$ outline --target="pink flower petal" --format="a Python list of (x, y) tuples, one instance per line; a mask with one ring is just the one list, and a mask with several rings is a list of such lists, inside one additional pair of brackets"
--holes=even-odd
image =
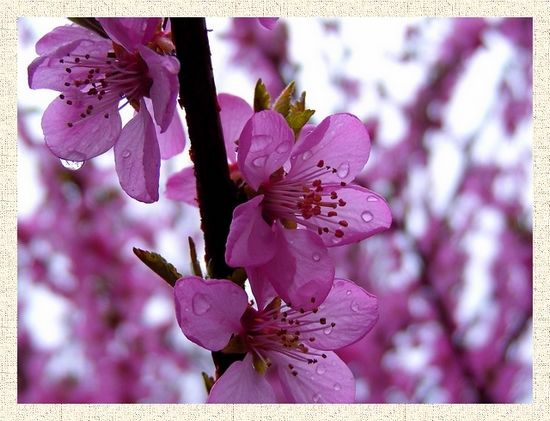
[(153, 83), (150, 90), (150, 96), (152, 101), (155, 119), (157, 123), (161, 128), (161, 132), (165, 132), (172, 121), (173, 116), (175, 112), (177, 97), (179, 93), (179, 84), (178, 75), (180, 67), (179, 62), (176, 57), (165, 55), (161, 55), (146, 47), (140, 45), (139, 50), (141, 56), (148, 66), (148, 73), (151, 78)]
[[(383, 197), (372, 191), (363, 187), (351, 184), (345, 187), (328, 184), (323, 186), (326, 191), (332, 191), (336, 192), (338, 196), (338, 200), (343, 200), (344, 206), (339, 206), (335, 209), (337, 216), (331, 217), (332, 224), (327, 223), (326, 220), (320, 220), (318, 216), (314, 216), (309, 220), (314, 223), (318, 221), (321, 226), (326, 226), (330, 231), (321, 235), (325, 245), (329, 247), (342, 245), (360, 241), (373, 235), (389, 228), (392, 221), (391, 211)], [(335, 237), (335, 230), (340, 230), (344, 235), (341, 237)], [(345, 224), (344, 226), (338, 223)]]
[[(169, 159), (178, 154), (184, 150), (186, 138), (181, 119), (177, 111), (175, 111), (172, 118), (172, 121), (165, 132), (161, 132), (160, 127), (156, 125), (156, 131), (161, 155), (161, 159)], [(153, 108), (151, 100), (145, 97), (145, 102), (150, 114), (153, 115)]]
[[(298, 364), (290, 358), (269, 354), (270, 359), (277, 361), (277, 368), (280, 380), (283, 385), (283, 390), (290, 401), (298, 403), (353, 403), (355, 399), (355, 380), (353, 374), (347, 366), (334, 352), (325, 351), (326, 359), (319, 358), (316, 364)], [(287, 364), (293, 364), (293, 368), (298, 374), (294, 376)]]
[(243, 361), (235, 361), (220, 378), (215, 383), (210, 392), (207, 403), (273, 403), (277, 402), (273, 389), (264, 375), (259, 374), (254, 368), (252, 355), (248, 353)]
[[(324, 302), (320, 305), (315, 317), (325, 318), (327, 322), (327, 328), (322, 330), (308, 333), (311, 337), (315, 337), (315, 341), (310, 343), (312, 347), (322, 350), (335, 350), (354, 343), (366, 335), (374, 326), (378, 318), (378, 305), (376, 297), (350, 281), (342, 279), (335, 279), (332, 288)], [(336, 323), (332, 328), (331, 323)]]
[(181, 201), (193, 206), (198, 207), (196, 188), (196, 180), (194, 172), (194, 167), (187, 167), (180, 171), (171, 175), (168, 180), (166, 186), (166, 197), (172, 200)]
[(198, 277), (190, 276), (179, 279), (174, 287), (174, 292), (177, 320), (179, 325), (186, 337), (195, 343), (207, 349), (214, 351), (221, 350), (227, 345), (232, 334), (238, 333), (241, 329), (240, 319), (248, 304), (246, 293), (238, 286), (227, 280), (210, 279), (206, 281)]
[(123, 46), (128, 52), (135, 52), (140, 45), (146, 45), (154, 36), (156, 31), (160, 26), (162, 22), (161, 18), (125, 18), (97, 18), (105, 31), (113, 41)]
[[(48, 51), (48, 53), (34, 59), (28, 68), (28, 80), (29, 86), (33, 89), (45, 88), (63, 92), (71, 89), (67, 87), (66, 83), (73, 85), (75, 81), (80, 80), (81, 81), (87, 79), (89, 68), (84, 66), (75, 66), (74, 61), (74, 57), (67, 57), (68, 54), (79, 56), (83, 56), (87, 54), (91, 56), (106, 57), (107, 53), (111, 47), (111, 43), (107, 40), (102, 39), (93, 41), (86, 39), (78, 39), (70, 42), (66, 42)], [(69, 69), (70, 73), (66, 71)]]
[(233, 267), (261, 265), (269, 261), (275, 253), (274, 240), (275, 235), (269, 225), (265, 222), (263, 218), (260, 204), (264, 195), (259, 195), (235, 208), (227, 241), (225, 257), (228, 264)]
[(159, 197), (158, 189), (160, 170), (160, 154), (154, 124), (143, 100), (140, 101), (140, 110), (124, 127), (114, 147), (115, 161), (115, 166), (121, 186), (128, 195), (139, 201), (150, 203), (157, 201)]
[(250, 105), (245, 101), (239, 97), (233, 95), (221, 93), (217, 97), (220, 108), (220, 116), (228, 160), (232, 163), (236, 162), (236, 142), (239, 138), (244, 127), (247, 121), (251, 118), (254, 113)]
[[(85, 111), (90, 102), (85, 94), (77, 93), (71, 96), (73, 104), (69, 105), (58, 97), (46, 109), (42, 118), (42, 127), (46, 143), (52, 153), (60, 158), (73, 161), (83, 161), (99, 155), (110, 149), (118, 138), (121, 132), (121, 122), (116, 103), (100, 113), (83, 119), (79, 115)], [(108, 113), (109, 117), (104, 119), (104, 113)]]
[(256, 302), (258, 308), (265, 308), (274, 298), (278, 296), (276, 291), (268, 280), (262, 278), (262, 277), (257, 271), (257, 267), (247, 267), (246, 271), (249, 279), (250, 286)]
[(61, 46), (78, 40), (83, 40), (105, 42), (109, 42), (96, 33), (78, 25), (65, 25), (63, 26), (57, 27), (38, 40), (35, 46), (36, 52), (39, 55), (44, 55), (52, 52)]
[(370, 151), (370, 142), (368, 133), (363, 123), (356, 117), (350, 114), (336, 114), (326, 118), (302, 140), (297, 142), (291, 154), (291, 160), (292, 166), (288, 176), (294, 178), (298, 178), (310, 169), (316, 167), (319, 162), (323, 161), (325, 165), (333, 168), (335, 172), (328, 172), (324, 175), (319, 177), (324, 182), (350, 182), (362, 170), (368, 159)]
[(307, 230), (295, 229), (284, 229), (279, 223), (275, 223), (274, 227), (276, 231), (276, 252), (273, 258), (265, 264), (257, 267), (255, 271), (248, 274), (253, 277), (253, 282), (269, 281), (280, 297), (295, 308), (312, 309), (324, 300), (330, 290), (334, 276), (334, 266), (332, 260), (318, 235)]
[(239, 143), (239, 147), (238, 162), (241, 172), (248, 183), (253, 189), (257, 190), (261, 183), (268, 180), (271, 174), (282, 166), (289, 157), (291, 149), (294, 144), (294, 135), (284, 119), (279, 113), (269, 110), (265, 110), (254, 114), (247, 122), (242, 132)]
[(272, 30), (275, 26), (279, 18), (273, 18), (265, 17), (263, 18), (258, 18), (259, 23), (264, 27), (267, 29)]

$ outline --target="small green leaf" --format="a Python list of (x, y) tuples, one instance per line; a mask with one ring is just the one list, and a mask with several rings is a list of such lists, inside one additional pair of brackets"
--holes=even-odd
[(275, 102), (273, 106), (273, 110), (279, 112), (282, 116), (286, 118), (290, 110), (292, 96), (295, 89), (295, 84), (293, 80), (292, 82), (287, 85), (287, 86), (281, 93)]
[(289, 125), (293, 130), (296, 138), (298, 137), (300, 131), (303, 127), (310, 119), (315, 112), (315, 110), (306, 109), (306, 110), (289, 114), (286, 120)]
[(192, 238), (188, 236), (188, 240), (190, 252), (191, 268), (192, 272), (194, 275), (202, 278), (203, 276), (200, 264), (197, 258), (197, 256), (195, 244)]
[(176, 270), (175, 266), (165, 260), (160, 254), (153, 252), (144, 250), (134, 247), (133, 251), (136, 256), (152, 270), (169, 284), (173, 287), (178, 279), (183, 276)]
[(242, 268), (238, 268), (233, 271), (233, 273), (227, 278), (230, 280), (234, 283), (242, 287), (243, 287), (247, 277), (246, 271)]
[(214, 384), (214, 378), (210, 376), (208, 376), (208, 374), (204, 372), (201, 372), (204, 383), (206, 389), (208, 394), (209, 394), (211, 389)]
[(261, 79), (258, 79), (255, 87), (254, 98), (254, 111), (257, 112), (270, 109), (270, 96), (266, 88)]

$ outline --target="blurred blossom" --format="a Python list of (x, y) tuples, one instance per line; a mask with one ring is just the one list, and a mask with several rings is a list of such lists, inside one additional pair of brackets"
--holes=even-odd
[[(210, 33), (211, 44), (230, 51), (216, 70), (218, 92), (228, 91), (218, 80), (229, 80), (234, 71), (246, 71), (250, 80), (231, 93), (251, 100), (255, 80), (261, 78), (274, 98), (289, 81), (296, 80), (297, 92), (308, 91), (308, 106), (318, 110), (311, 122), (318, 125), (322, 117), (337, 112), (353, 112), (365, 126), (371, 139), (370, 161), (354, 182), (373, 189), (386, 199), (393, 215), (392, 228), (362, 242), (328, 249), (338, 278), (350, 279), (378, 298), (379, 320), (370, 333), (359, 341), (335, 351), (356, 378), (356, 402), (436, 402), (465, 403), (530, 402), (532, 398), (532, 212), (531, 161), (532, 109), (532, 18), (385, 19), (279, 19), (270, 31), (253, 19), (240, 18)], [(18, 224), (19, 314), (18, 347), (18, 402), (178, 402), (205, 401), (207, 396), (200, 372), (214, 373), (208, 353), (184, 338), (174, 318), (172, 290), (131, 255), (133, 245), (170, 254), (181, 273), (188, 276), (186, 236), (200, 237), (195, 207), (163, 199), (145, 208), (129, 201), (119, 188), (112, 163), (88, 162), (78, 171), (66, 169), (44, 146), (35, 126), (48, 101), (29, 101), (30, 91), (19, 88), (19, 165), (37, 173), (19, 192), (23, 204), (32, 196), (37, 207), (21, 213)], [(23, 19), (18, 21), (22, 44), (45, 34), (33, 32)], [(185, 166), (185, 162), (169, 160), (160, 181)], [(317, 37), (304, 42), (304, 28)]]

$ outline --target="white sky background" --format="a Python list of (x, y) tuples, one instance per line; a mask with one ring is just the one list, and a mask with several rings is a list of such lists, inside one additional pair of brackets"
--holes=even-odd
[[(417, 88), (426, 76), (426, 64), (435, 59), (437, 52), (436, 46), (449, 30), (448, 22), (441, 20), (382, 18), (351, 18), (342, 20), (340, 36), (328, 35), (323, 31), (320, 21), (306, 18), (283, 19), (289, 26), (289, 60), (300, 65), (296, 80), (298, 88), (307, 92), (308, 106), (316, 110), (314, 120), (318, 122), (338, 109), (353, 113), (362, 119), (376, 115), (381, 116), (380, 141), (387, 144), (399, 141), (407, 125), (394, 104), (404, 104), (413, 99)], [(457, 158), (461, 141), (479, 129), (484, 117), (496, 104), (495, 90), (503, 71), (513, 57), (510, 45), (501, 36), (486, 40), (489, 47), (474, 56), (444, 113), (444, 128), (436, 137), (425, 139), (432, 153), (427, 172), (414, 179), (420, 189), (431, 189), (431, 209), (437, 213), (444, 212), (453, 193), (464, 163)], [(456, 316), (463, 321), (474, 320), (488, 303), (489, 291), (487, 269), (495, 244), (492, 240), (498, 231), (500, 220), (489, 211), (479, 216), (480, 234), (469, 237), (464, 247), (472, 254), (481, 249), (488, 251), (472, 260), (467, 270), (466, 288), (463, 303)], [(256, 80), (246, 71), (228, 67), (226, 63), (234, 48), (216, 36), (228, 30), (229, 20), (221, 18), (208, 18), (213, 65), (218, 91), (236, 94), (251, 102)], [(65, 306), (41, 288), (35, 288), (29, 295), (30, 310), (25, 320), (31, 326), (37, 326), (39, 321), (41, 328), (34, 330), (36, 342), (46, 347), (55, 347), (64, 342), (63, 321)], [(505, 136), (502, 127), (492, 124), (485, 128), (477, 140), (474, 156), (479, 162), (495, 162), (508, 165), (526, 158), (519, 154), (531, 140), (531, 126), (520, 127), (515, 138), (504, 144), (499, 139)], [(18, 185), (18, 214), (20, 218), (31, 215), (41, 201), (42, 193), (33, 181), (38, 178), (32, 156), (19, 144)], [(27, 48), (20, 47), (18, 57), (18, 99), (20, 106), (45, 108), (56, 95), (54, 91), (28, 89), (26, 67), (36, 56), (31, 42)], [(396, 59), (403, 50), (404, 37), (408, 24), (425, 21), (424, 43), (420, 50), (420, 60), (405, 65)], [(146, 205), (133, 201), (135, 212), (144, 216), (154, 212), (162, 212), (165, 177), (188, 164), (188, 154), (185, 152), (167, 162), (163, 161), (161, 172), (161, 199), (158, 205)], [(330, 76), (337, 73), (360, 79), (360, 95), (357, 101), (347, 105), (339, 91), (331, 84)], [(169, 260), (181, 260), (181, 240), (176, 233), (163, 233), (160, 252)], [(55, 27), (69, 22), (64, 19), (36, 19), (27, 19), (36, 37), (40, 37)], [(187, 401), (200, 402), (205, 397), (196, 390), (202, 390), (202, 380), (198, 377), (185, 380), (182, 393)], [(427, 222), (421, 211), (415, 212), (414, 203), (411, 218), (407, 222), (413, 234), (421, 235)], [(524, 203), (531, 204), (532, 190), (530, 181), (528, 186), (503, 186), (513, 194), (520, 194)], [(103, 166), (114, 168), (112, 150), (95, 160)], [(33, 119), (33, 132), (41, 138), (40, 117)], [(382, 100), (377, 93), (382, 83), (390, 99)], [(157, 316), (154, 303), (147, 311), (153, 321)], [(530, 352), (530, 338), (526, 338), (525, 359)], [(162, 313), (163, 302), (155, 307)], [(402, 358), (411, 358), (410, 353)], [(171, 317), (165, 314), (158, 317)]]

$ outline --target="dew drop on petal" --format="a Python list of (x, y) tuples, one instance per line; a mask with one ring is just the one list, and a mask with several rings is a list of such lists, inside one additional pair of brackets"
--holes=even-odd
[(84, 164), (85, 161), (73, 161), (61, 159), (60, 161), (63, 167), (70, 170), (77, 170), (81, 168)]
[(130, 157), (131, 156), (131, 152), (128, 150), (124, 150), (122, 154), (122, 157), (125, 159)]
[(303, 152), (302, 159), (303, 161), (307, 160), (312, 157), (313, 153), (309, 150), (304, 153)]
[(359, 312), (360, 308), (358, 303), (356, 301), (352, 301), (351, 305), (350, 307), (353, 312)]
[(323, 331), (325, 335), (329, 335), (332, 331), (333, 330), (332, 326), (328, 326), (328, 327), (323, 330), (325, 331)]
[(367, 201), (370, 202), (377, 202), (378, 200), (379, 199), (375, 196), (371, 195), (367, 197)]
[(332, 239), (332, 243), (335, 244), (337, 244), (341, 242), (342, 240), (342, 238), (338, 237), (333, 237)]
[(318, 253), (313, 253), (312, 258), (313, 260), (317, 262), (320, 261), (321, 257)]
[(326, 368), (322, 364), (318, 364), (316, 368), (316, 372), (318, 375), (322, 375), (326, 372)]
[(347, 290), (346, 293), (346, 295), (349, 295), (347, 296), (351, 295), (352, 291), (351, 290)]
[(281, 144), (277, 146), (276, 151), (277, 152), (282, 154), (283, 153), (287, 152), (290, 148), (290, 144), (285, 142), (286, 143), (281, 143)]
[(337, 169), (337, 173), (338, 177), (343, 178), (347, 177), (348, 176), (350, 171), (350, 167), (349, 162), (344, 162), (346, 163), (342, 163)]
[(341, 385), (339, 383), (335, 383), (333, 386), (333, 388), (336, 392), (337, 391), (341, 390)]
[(365, 222), (369, 222), (373, 220), (373, 214), (369, 211), (364, 211), (361, 215), (362, 220)]
[(196, 315), (202, 315), (209, 311), (211, 307), (208, 301), (206, 296), (200, 293), (198, 293), (193, 297), (192, 302), (193, 313)]
[(317, 394), (313, 395), (312, 399), (314, 403), (317, 403), (321, 401), (321, 396), (320, 394)]
[(266, 161), (266, 157), (264, 156), (260, 156), (262, 157), (255, 158), (252, 162), (253, 165), (258, 168), (264, 166)]

